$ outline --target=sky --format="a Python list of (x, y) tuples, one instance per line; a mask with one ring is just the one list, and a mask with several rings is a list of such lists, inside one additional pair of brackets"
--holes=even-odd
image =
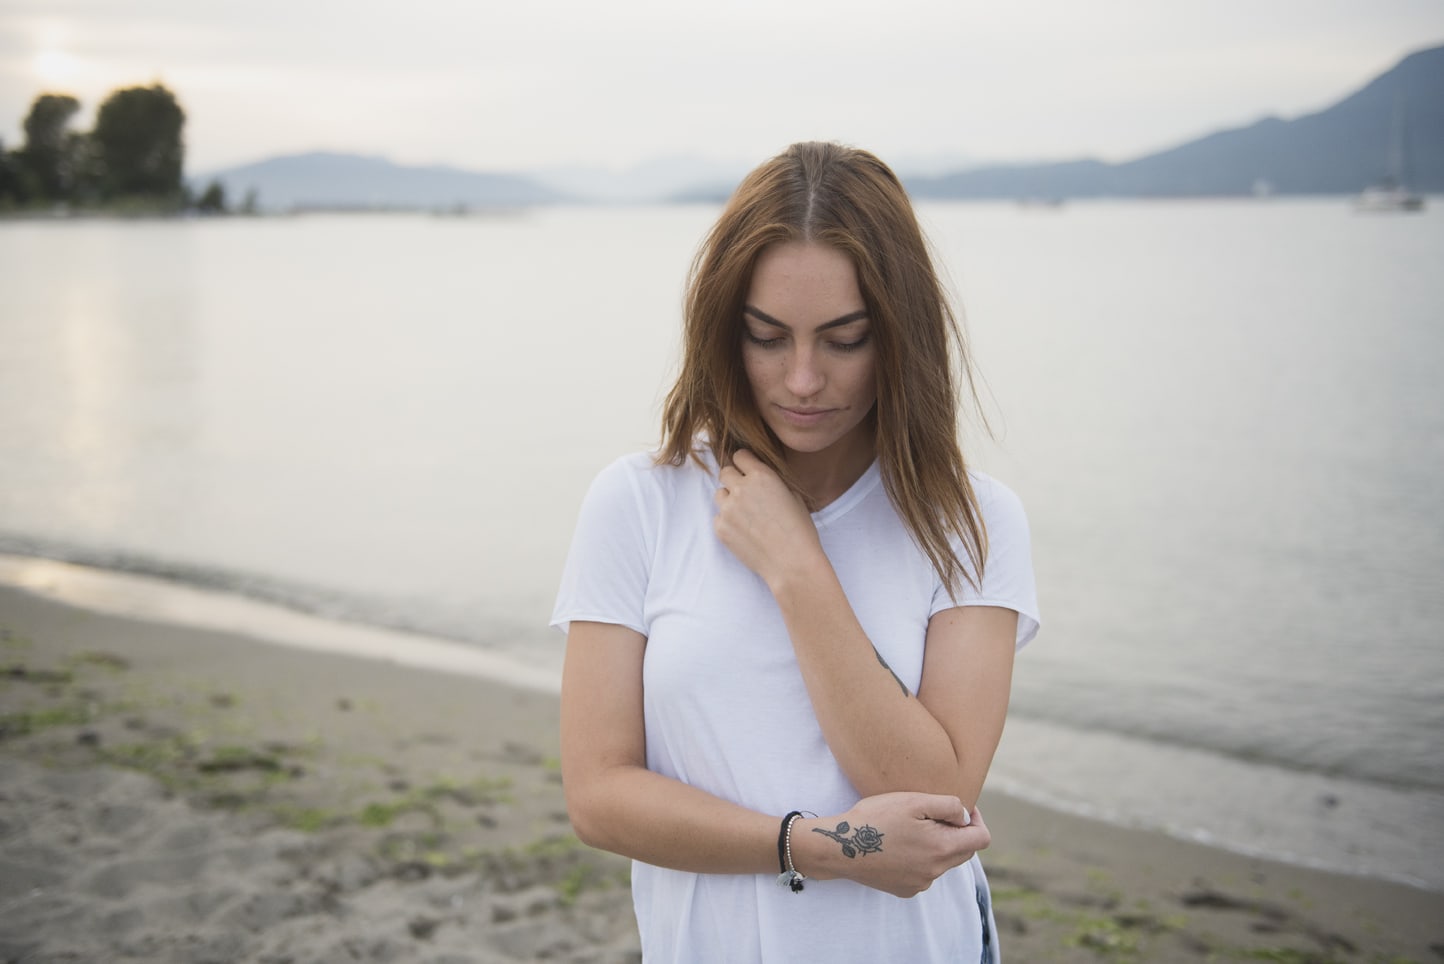
[(42, 92), (71, 93), (83, 103), (75, 127), (87, 130), (107, 92), (160, 81), (176, 94), (186, 112), (187, 172), (205, 171), (283, 154), (327, 149), (379, 155), (401, 162), (509, 172), (579, 166), (620, 169), (657, 157), (695, 157), (751, 165), (799, 139), (833, 139), (868, 148), (902, 169), (968, 162), (1096, 158), (1120, 161), (1268, 115), (1293, 117), (1327, 107), (1414, 50), (1444, 44), (1444, 2), (1437, 0), (928, 0), (542, 0), (0, 0), (0, 140), (19, 147), (28, 106)]

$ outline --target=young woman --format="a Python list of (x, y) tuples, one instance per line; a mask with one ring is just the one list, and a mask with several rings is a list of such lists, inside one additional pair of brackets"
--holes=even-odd
[(583, 842), (634, 858), (633, 895), (646, 961), (995, 961), (996, 931), (978, 852), (990, 841), (975, 804), (1004, 725), (1014, 653), (1038, 628), (1026, 519), (1017, 498), (997, 481), (967, 471), (957, 441), (957, 374), (971, 387), (967, 358), (906, 194), (892, 171), (871, 154), (831, 144), (797, 144), (751, 173), (737, 189), (696, 259), (687, 297), (682, 371), (666, 402), (661, 451), (621, 459), (599, 474), (584, 501), (553, 620), (568, 633), (562, 692), (562, 769), (571, 820)]

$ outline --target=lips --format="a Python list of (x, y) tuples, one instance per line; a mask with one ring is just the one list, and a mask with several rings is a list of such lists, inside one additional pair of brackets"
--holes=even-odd
[(823, 408), (797, 408), (782, 406), (776, 406), (785, 420), (800, 427), (805, 427), (817, 424), (835, 412), (835, 409)]

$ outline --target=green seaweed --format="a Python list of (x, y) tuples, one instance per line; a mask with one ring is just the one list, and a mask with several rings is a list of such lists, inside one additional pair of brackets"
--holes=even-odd
[(33, 640), (26, 636), (16, 633), (7, 627), (0, 627), (0, 648), (17, 652), (28, 652), (33, 648), (34, 644)]
[(59, 726), (81, 725), (88, 722), (93, 718), (88, 705), (63, 704), (24, 712), (0, 715), (0, 738), (9, 738), (29, 735), (42, 730)]
[(204, 773), (220, 773), (247, 770), (257, 770), (271, 772), (281, 771), (282, 767), (281, 762), (273, 755), (258, 752), (250, 747), (234, 745), (223, 745), (211, 749), (209, 758), (196, 763), (197, 769)]
[(569, 907), (575, 904), (582, 892), (590, 887), (604, 887), (610, 885), (605, 877), (590, 865), (583, 863), (570, 868), (555, 885), (562, 904)]
[(435, 826), (440, 826), (442, 821), (434, 806), (420, 794), (412, 793), (389, 802), (373, 802), (366, 805), (359, 813), (357, 820), (362, 826), (381, 828), (388, 826), (401, 816), (413, 812), (425, 813)]
[(1275, 962), (1275, 964), (1334, 964), (1342, 960), (1334, 955), (1322, 954), (1316, 951), (1291, 948), (1250, 948), (1225, 952), (1230, 956), (1239, 959)]
[(590, 849), (573, 834), (552, 834), (533, 840), (524, 846), (523, 851), (527, 856), (535, 858), (557, 858), (566, 857)]
[(444, 776), (417, 792), (422, 799), (432, 801), (449, 799), (465, 806), (475, 806), (514, 802), (511, 794), (507, 792), (513, 787), (513, 781), (507, 777), (479, 777), (464, 783)]
[(345, 821), (346, 817), (337, 811), (322, 808), (310, 807), (301, 808), (283, 805), (272, 808), (272, 812), (283, 825), (304, 832), (313, 833)]
[(118, 744), (104, 748), (100, 753), (102, 759), (119, 766), (140, 770), (157, 776), (161, 771), (173, 768), (192, 757), (196, 751), (196, 747), (182, 737), (173, 737), (126, 744)]
[(123, 657), (107, 652), (95, 650), (85, 650), (68, 656), (64, 662), (74, 669), (93, 667), (116, 673), (130, 669), (130, 662)]
[(41, 685), (49, 685), (62, 686), (72, 683), (74, 679), (74, 674), (68, 670), (36, 669), (21, 663), (10, 663), (0, 668), (0, 675), (10, 680)]
[(1098, 917), (1079, 914), (1075, 919), (1075, 929), (1067, 940), (1071, 944), (1086, 948), (1114, 960), (1127, 961), (1135, 960), (1139, 951), (1137, 934), (1111, 917)]

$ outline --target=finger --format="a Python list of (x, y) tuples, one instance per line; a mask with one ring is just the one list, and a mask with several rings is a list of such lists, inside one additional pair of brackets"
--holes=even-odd
[(969, 818), (968, 812), (958, 797), (942, 795), (930, 795), (923, 801), (921, 816), (935, 821), (960, 826), (966, 825)]
[(991, 843), (991, 835), (987, 827), (979, 821), (967, 827), (959, 829), (960, 838), (966, 838), (966, 847), (973, 852), (981, 851), (988, 848)]
[(729, 466), (719, 470), (718, 477), (719, 483), (724, 487), (734, 485), (744, 477), (742, 473), (733, 467)]
[(734, 457), (733, 465), (745, 475), (750, 476), (758, 475), (773, 478), (777, 477), (776, 470), (768, 463), (758, 456), (748, 450), (738, 450), (737, 457)]

